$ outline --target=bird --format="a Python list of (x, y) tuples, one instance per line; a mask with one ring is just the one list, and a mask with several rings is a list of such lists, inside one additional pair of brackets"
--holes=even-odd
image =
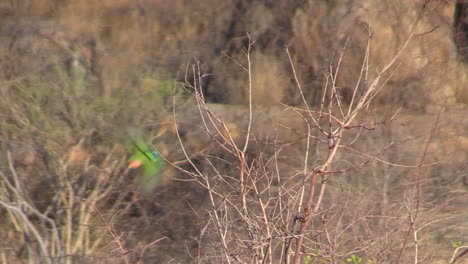
[(133, 155), (129, 158), (128, 163), (128, 169), (135, 169), (142, 168), (142, 174), (140, 180), (140, 185), (144, 192), (148, 192), (152, 190), (160, 180), (160, 176), (162, 169), (164, 165), (164, 160), (161, 155), (157, 149), (149, 145), (144, 139), (132, 140), (132, 149)]

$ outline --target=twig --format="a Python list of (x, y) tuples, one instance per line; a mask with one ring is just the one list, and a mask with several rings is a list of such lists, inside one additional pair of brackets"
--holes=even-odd
[(443, 110), (446, 106), (442, 106), (438, 113), (435, 120), (432, 125), (430, 135), (426, 144), (419, 163), (417, 167), (416, 178), (416, 203), (414, 216), (411, 216), (411, 209), (409, 214), (410, 222), (410, 226), (406, 235), (403, 243), (400, 249), (396, 264), (398, 264), (400, 261), (404, 251), (411, 231), (413, 231), (414, 240), (415, 248), (414, 259), (414, 263), (417, 264), (418, 262), (418, 244), (416, 223), (417, 217), (419, 213), (420, 209), (421, 197), (421, 180), (423, 172), (424, 162), (427, 155), (427, 151), (430, 144), (435, 134), (440, 117)]
[(117, 245), (121, 256), (125, 262), (126, 264), (130, 264), (127, 254), (132, 251), (130, 250), (126, 250), (123, 245), (120, 236), (117, 236), (117, 235), (110, 224), (109, 224), (101, 213), (96, 207), (93, 203), (88, 200), (84, 199), (84, 201), (90, 205), (99, 217), (100, 219), (104, 224), (108, 232), (112, 237), (114, 241)]

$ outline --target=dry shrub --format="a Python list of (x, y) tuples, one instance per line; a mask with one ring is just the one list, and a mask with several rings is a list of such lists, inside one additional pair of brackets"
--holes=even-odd
[[(346, 151), (337, 155), (333, 170), (344, 170), (367, 161), (363, 167), (331, 177), (321, 211), (311, 218), (313, 228), (304, 245), (304, 254), (317, 263), (321, 260), (329, 260), (333, 254), (337, 261), (345, 259), (353, 254), (376, 263), (385, 263), (396, 260), (409, 227), (408, 214), (414, 212), (416, 179), (415, 172), (435, 118), (401, 113), (392, 122), (376, 126), (375, 130), (352, 133), (342, 144), (350, 143), (360, 134), (362, 139), (352, 145), (362, 153), (373, 156), (378, 160)], [(250, 194), (247, 199), (249, 213), (238, 216), (230, 203), (238, 204), (238, 161), (209, 139), (202, 145), (202, 149), (186, 144), (195, 133), (183, 138), (183, 144), (196, 167), (212, 181), (212, 188), (224, 196), (215, 198), (216, 210), (223, 217), (221, 221), (227, 230), (226, 242), (233, 258), (255, 258), (250, 252), (269, 243), (265, 233), (269, 225), (273, 234), (274, 260), (280, 261), (282, 240), (297, 233), (290, 231), (290, 223), (301, 214), (295, 211), (300, 194), (297, 188), (305, 182), (302, 170), (305, 158), (307, 127), (302, 115), (290, 108), (273, 108), (264, 111), (257, 109), (253, 115), (254, 125), (248, 154)], [(467, 140), (462, 131), (467, 127), (466, 122), (453, 122), (462, 118), (461, 109), (447, 109), (438, 123), (438, 130), (429, 147), (426, 163), (438, 163), (424, 168), (420, 214), (418, 222), (420, 242), (420, 254), (429, 262), (448, 260), (452, 252), (451, 241), (460, 241), (468, 230), (460, 223), (467, 215), (458, 209), (466, 199), (466, 186), (463, 182), (466, 171), (467, 146), (453, 144)], [(193, 261), (210, 262), (226, 261), (213, 213), (200, 224), (200, 234), (194, 238), (197, 242), (199, 249), (193, 248)], [(207, 105), (207, 109), (226, 123), (235, 122), (241, 134), (245, 133), (248, 122), (248, 109), (239, 106)], [(307, 166), (323, 162), (327, 147), (314, 142)], [(371, 120), (367, 115), (376, 116), (376, 122), (390, 118), (395, 113), (380, 110), (364, 114), (360, 120)], [(265, 200), (269, 224), (261, 224), (263, 215), (253, 186), (259, 189), (261, 199)], [(250, 239), (244, 223), (244, 216), (252, 220), (257, 239)], [(209, 200), (205, 200), (205, 205), (196, 212), (197, 217), (214, 209), (209, 207)], [(412, 250), (409, 244), (401, 263), (412, 262)], [(282, 215), (277, 212), (281, 208), (278, 199), (287, 204)], [(177, 113), (183, 123), (185, 113)], [(201, 120), (192, 120), (196, 124), (202, 124)], [(242, 137), (237, 143), (242, 144)]]
[[(219, 263), (230, 258), (249, 259), (272, 241), (274, 261), (282, 260), (280, 246), (297, 238), (297, 228), (304, 205), (299, 205), (302, 188), (309, 188), (310, 172), (325, 161), (329, 147), (314, 139), (322, 133), (309, 134), (308, 126), (315, 125), (308, 115), (296, 86), (284, 48), (289, 46), (306, 101), (314, 112), (320, 107), (325, 74), (335, 67), (341, 53), (344, 57), (338, 75), (334, 100), (341, 97), (349, 102), (363, 62), (369, 26), (372, 32), (368, 80), (373, 79), (404, 42), (421, 6), (421, 1), (317, 1), (305, 3), (301, 1), (201, 1), (66, 1), (41, 0), (37, 1), (13, 1), (0, 7), (0, 50), (1, 56), (0, 157), (10, 150), (14, 167), (10, 168), (7, 158), (0, 159), (2, 177), (1, 200), (15, 206), (14, 190), (6, 187), (6, 180), (12, 180), (15, 172), (22, 183), (26, 201), (54, 220), (61, 237), (76, 244), (75, 250), (64, 251), (70, 258), (56, 251), (57, 261), (113, 263), (126, 260), (148, 262), (193, 261)], [(429, 103), (463, 102), (466, 91), (466, 70), (456, 62), (450, 35), (452, 3), (431, 2), (416, 30), (417, 34), (400, 58), (401, 63), (377, 99), (376, 104), (390, 104), (391, 110), (373, 111), (372, 104), (355, 122), (375, 125), (375, 130), (362, 129), (360, 142), (353, 143), (354, 132), (343, 142), (382, 161), (349, 152), (338, 153), (332, 169), (343, 170), (369, 160), (363, 167), (329, 179), (321, 210), (314, 215), (301, 252), (304, 262), (343, 261), (352, 254), (378, 263), (395, 262), (410, 226), (409, 218), (415, 211), (417, 182), (414, 168), (392, 166), (384, 161), (415, 166), (419, 161), (434, 119), (402, 111), (392, 123), (377, 123), (394, 115), (394, 104), (413, 109), (432, 110)], [(467, 217), (462, 210), (466, 195), (466, 107), (449, 105), (438, 126), (440, 132), (433, 137), (425, 163), (440, 162), (423, 170), (419, 227), (421, 253), (428, 263), (449, 259), (451, 243), (466, 238), (466, 227), (460, 224)], [(163, 173), (163, 181), (150, 195), (142, 196), (134, 182), (140, 173), (125, 170), (126, 151), (122, 143), (123, 131), (129, 127), (145, 130), (167, 159), (184, 171), (177, 171), (169, 165)], [(187, 86), (200, 85), (197, 90), (208, 92), (203, 100), (247, 104), (248, 75), (234, 60), (245, 66), (246, 31), (256, 42), (251, 53), (253, 105), (265, 106), (254, 109), (249, 145), (242, 158), (224, 148), (233, 143), (243, 146), (248, 130), (249, 109), (242, 105), (207, 104), (201, 111), (193, 101), (176, 100), (177, 132), (169, 111), (164, 107), (168, 102), (167, 85), (175, 78), (184, 79), (188, 67)], [(11, 249), (0, 256), (14, 263), (42, 259), (38, 243), (28, 242), (21, 227), (12, 215), (2, 214), (1, 247)], [(104, 197), (95, 204), (122, 239), (125, 248), (134, 250), (122, 257), (97, 213), (79, 198), (91, 198), (103, 193)], [(226, 201), (241, 204), (238, 175), (245, 168), (249, 215), (237, 214)], [(239, 255), (227, 255), (219, 239), (219, 228), (214, 223), (216, 216), (225, 218), (229, 250)], [(40, 220), (37, 214), (29, 214), (24, 222), (34, 224), (46, 239), (55, 230)], [(209, 189), (197, 182), (194, 165), (223, 196), (210, 201)], [(412, 248), (409, 243), (399, 263), (413, 262)], [(262, 201), (271, 222), (263, 226)], [(170, 238), (146, 248), (139, 247), (162, 237)], [(221, 118), (204, 124), (202, 119), (213, 115)], [(196, 67), (209, 74), (198, 79)], [(190, 157), (185, 156), (178, 142), (179, 137)], [(305, 156), (308, 136), (311, 140), (309, 156)], [(195, 56), (200, 63), (192, 68), (190, 59)], [(299, 107), (274, 106), (282, 102)], [(326, 128), (329, 121), (322, 119), (321, 126)], [(97, 242), (90, 252), (88, 243)]]
[[(385, 83), (385, 73), (369, 74), (370, 86), (355, 98), (355, 104), (342, 104), (339, 86), (339, 64), (347, 53), (342, 51), (330, 65), (327, 86), (330, 96), (325, 96), (322, 106), (310, 107), (305, 99), (303, 108), (286, 108), (298, 116), (282, 116), (290, 121), (286, 125), (264, 113), (273, 124), (263, 126), (261, 114), (249, 108), (243, 120), (245, 143), (221, 135), (232, 118), (232, 111), (227, 111), (225, 117), (205, 103), (201, 87), (194, 87), (204, 130), (214, 139), (219, 147), (194, 158), (189, 148), (184, 153), (192, 168), (190, 176), (208, 191), (211, 208), (206, 209), (209, 219), (207, 225), (201, 227), (197, 254), (192, 257), (198, 262), (289, 262), (291, 255), (295, 255), (294, 262), (318, 263), (326, 261), (336, 264), (353, 256), (376, 263), (422, 261), (440, 261), (450, 258), (449, 244), (467, 230), (458, 223), (467, 216), (464, 212), (453, 211), (467, 196), (462, 192), (450, 192), (463, 184), (463, 178), (459, 173), (465, 169), (462, 162), (466, 157), (464, 147), (458, 148), (451, 154), (462, 159), (440, 159), (446, 153), (437, 141), (452, 137), (445, 132), (438, 136), (436, 128), (447, 126), (455, 127), (458, 141), (466, 124), (446, 120), (445, 113), (435, 118), (412, 116), (398, 116), (405, 123), (398, 124), (393, 113), (386, 118), (381, 116), (382, 112), (373, 110), (370, 103), (383, 86), (377, 85), (379, 79)], [(445, 191), (433, 183), (441, 179), (439, 173), (446, 174)], [(278, 137), (277, 128), (292, 131), (286, 138)], [(446, 249), (435, 253), (431, 248), (438, 243)], [(463, 118), (450, 110), (447, 114), (457, 119)], [(250, 128), (251, 120), (258, 128)], [(344, 149), (337, 155), (334, 149)], [(367, 165), (377, 161), (377, 167)], [(354, 87), (353, 95), (361, 87)], [(309, 194), (304, 194), (304, 190), (311, 190)], [(446, 228), (441, 222), (454, 228)], [(301, 162), (304, 168), (301, 174)], [(393, 69), (387, 65), (386, 70)]]
[[(140, 74), (146, 74), (174, 78), (179, 70), (184, 73), (186, 62), (194, 56), (209, 60), (224, 41), (224, 35), (216, 33), (225, 31), (226, 23), (232, 3), (226, 0), (222, 3), (206, 1), (196, 5), (190, 5), (182, 1), (98, 1), (90, 0), (61, 3), (45, 0), (32, 2), (22, 1), (18, 4), (12, 4), (10, 16), (2, 18), (2, 22), (12, 22), (20, 33), (26, 30), (17, 21), (25, 21), (36, 28), (42, 24), (49, 24), (52, 31), (66, 31), (66, 44), (54, 48), (60, 50), (59, 54), (65, 52), (66, 59), (83, 58), (85, 66), (97, 79), (96, 87), (100, 89), (100, 94), (109, 97), (119, 89), (131, 87)], [(12, 32), (4, 32), (6, 39), (5, 45), (14, 38)], [(217, 16), (202, 15), (208, 7)], [(52, 48), (57, 40), (46, 34), (46, 38), (52, 38), (51, 43), (44, 40)], [(47, 63), (52, 59), (48, 57), (50, 51), (42, 51)], [(34, 56), (35, 64), (41, 64), (45, 61)], [(69, 36), (79, 36), (78, 42), (74, 37), (71, 41)], [(15, 65), (16, 61), (12, 59), (9, 63)], [(18, 75), (27, 74), (18, 71)]]
[[(363, 55), (360, 51), (365, 47), (369, 26), (372, 31), (374, 41), (370, 51), (371, 65), (382, 66), (386, 57), (394, 52), (409, 33), (412, 21), (419, 15), (423, 1), (386, 1), (377, 3), (373, 1), (316, 1), (310, 4), (299, 1), (283, 2), (272, 4), (268, 1), (245, 2), (241, 1), (205, 1), (195, 4), (182, 1), (74, 1), (65, 3), (49, 0), (36, 1), (23, 1), (7, 6), (10, 14), (1, 20), (9, 22), (28, 21), (41, 24), (48, 23), (53, 31), (65, 31), (68, 44), (62, 44), (70, 54), (63, 55), (69, 60), (78, 59), (91, 74), (102, 95), (109, 96), (117, 90), (133, 86), (142, 74), (183, 79), (188, 61), (194, 57), (199, 59), (205, 72), (213, 74), (202, 79), (207, 99), (217, 102), (241, 103), (245, 99), (238, 82), (229, 77), (240, 69), (226, 66), (226, 55), (241, 60), (239, 52), (246, 44), (245, 32), (249, 32), (263, 55), (281, 72), (288, 72), (284, 51), (284, 46), (290, 46), (294, 61), (298, 64), (298, 75), (304, 85), (304, 92), (307, 99), (319, 101), (324, 71), (334, 54), (348, 40), (347, 53), (339, 79), (343, 96), (349, 99), (349, 93), (356, 83), (356, 77), (360, 71)], [(399, 103), (416, 110), (433, 110), (429, 103), (454, 102), (466, 102), (466, 68), (457, 62), (456, 50), (452, 40), (453, 2), (429, 1), (426, 13), (416, 29), (417, 33), (389, 84), (392, 88), (380, 95), (379, 103)], [(300, 99), (294, 91), (292, 79), (281, 75), (276, 81), (285, 95), (276, 97), (290, 104), (300, 104)], [(16, 60), (10, 59), (11, 66), (17, 64)], [(217, 16), (206, 16), (206, 12)]]
[[(267, 107), (280, 104), (282, 101), (286, 90), (290, 83), (290, 79), (287, 72), (284, 68), (284, 63), (271, 54), (266, 54), (261, 51), (257, 51), (252, 54), (251, 69), (253, 73), (252, 78), (252, 84), (253, 90), (252, 95), (256, 105)], [(223, 91), (226, 102), (232, 104), (247, 104), (248, 100), (248, 81), (246, 69), (248, 67), (246, 62), (244, 53), (240, 52), (232, 56), (230, 56), (216, 62), (214, 74), (216, 79), (215, 84), (219, 85), (218, 92)], [(242, 64), (244, 68), (240, 68), (239, 64)]]
[[(308, 64), (316, 72), (316, 76), (320, 76), (320, 72), (335, 52), (348, 42), (342, 71), (339, 77), (339, 86), (344, 90), (342, 94), (350, 96), (348, 90), (354, 88), (361, 69), (363, 54), (359, 51), (365, 48), (369, 27), (373, 38), (370, 51), (370, 66), (376, 66), (376, 71), (370, 71), (368, 78), (375, 76), (390, 54), (394, 54), (408, 36), (412, 26), (412, 22), (421, 14), (421, 7), (425, 1), (386, 1), (382, 2), (368, 1), (349, 1), (345, 3), (330, 3), (326, 1), (320, 1), (297, 12), (294, 18), (294, 44), (296, 56), (307, 59), (298, 59), (301, 63)], [(432, 104), (453, 103), (457, 101), (455, 94), (460, 92), (461, 87), (466, 87), (464, 67), (457, 62), (454, 44), (451, 37), (453, 14), (453, 4), (439, 1), (429, 1), (423, 17), (416, 29), (416, 36), (411, 42), (388, 84), (390, 88), (382, 93), (378, 102), (384, 104), (400, 104), (413, 109), (433, 110)], [(307, 94), (314, 94), (310, 90)]]
[[(255, 53), (252, 59), (253, 64), (252, 72), (254, 76), (252, 80), (253, 92), (252, 96), (256, 103), (256, 104), (264, 106), (279, 105), (283, 99), (285, 87), (289, 86), (289, 79), (287, 73), (283, 68), (283, 64), (278, 61), (275, 57), (267, 55), (268, 54)], [(244, 87), (248, 87), (248, 85), (244, 85)]]

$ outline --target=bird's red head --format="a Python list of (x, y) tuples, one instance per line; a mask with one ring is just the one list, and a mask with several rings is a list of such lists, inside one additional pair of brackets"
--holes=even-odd
[(142, 164), (143, 163), (137, 160), (131, 160), (129, 161), (129, 165), (128, 167), (133, 169), (134, 168), (139, 168)]

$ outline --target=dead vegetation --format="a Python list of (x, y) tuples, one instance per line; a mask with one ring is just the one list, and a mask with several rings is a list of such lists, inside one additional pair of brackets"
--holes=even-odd
[[(203, 1), (196, 5), (186, 1), (63, 1), (41, 0), (37, 1), (14, 1), (0, 5), (0, 207), (0, 260), (4, 263), (433, 263), (463, 263), (466, 259), (466, 210), (468, 175), (466, 67), (457, 55), (452, 33), (455, 3), (443, 1), (243, 1)], [(149, 196), (142, 194), (137, 185), (139, 173), (126, 168), (128, 134), (137, 131), (148, 135), (167, 161), (162, 181)]]

